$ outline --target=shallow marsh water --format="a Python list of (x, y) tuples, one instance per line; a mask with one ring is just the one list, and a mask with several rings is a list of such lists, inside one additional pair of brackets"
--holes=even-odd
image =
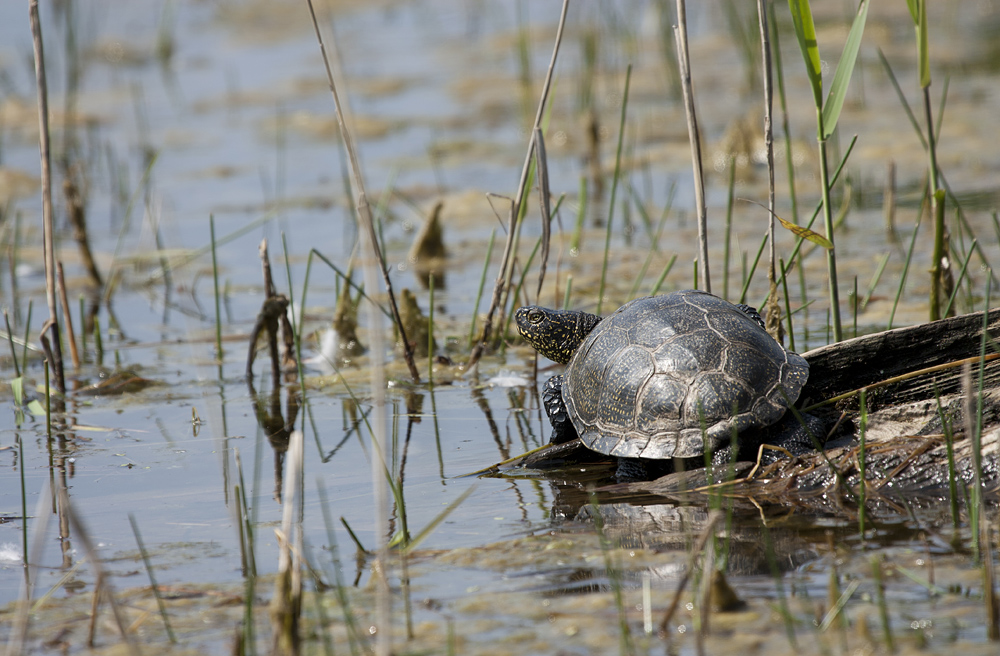
[[(54, 122), (60, 128), (72, 97), (77, 156), (86, 175), (90, 234), (103, 272), (116, 263), (122, 279), (111, 300), (117, 328), (104, 308), (97, 317), (106, 334), (102, 361), (91, 345), (70, 386), (82, 388), (112, 371), (128, 370), (155, 384), (123, 393), (72, 393), (68, 403), (69, 428), (50, 443), (38, 418), (17, 423), (9, 391), (0, 437), (0, 604), (16, 600), (23, 580), (20, 476), (24, 473), (30, 527), (44, 523), (49, 513), (33, 511), (52, 477), (63, 477), (73, 503), (122, 590), (147, 585), (127, 516), (135, 514), (160, 584), (179, 592), (170, 606), (192, 648), (215, 654), (228, 647), (242, 611), (228, 604), (243, 594), (234, 491), (238, 451), (256, 522), (256, 560), (263, 575), (276, 569), (276, 475), (283, 452), (260, 429), (271, 402), (264, 384), (258, 407), (243, 378), (247, 339), (264, 296), (256, 245), (267, 236), (278, 287), (287, 290), (280, 240), (286, 240), (295, 299), (300, 298), (310, 247), (346, 268), (355, 240), (332, 106), (304, 2), (75, 4), (66, 17), (42, 6)], [(623, 571), (624, 611), (639, 648), (662, 651), (660, 639), (641, 637), (644, 605), (658, 623), (687, 561), (686, 548), (705, 520), (703, 509), (663, 506), (658, 520), (669, 540), (602, 549), (580, 490), (538, 478), (480, 479), (462, 476), (545, 443), (549, 432), (532, 394), (530, 353), (518, 345), (486, 358), (475, 375), (440, 365), (434, 387), (411, 388), (398, 361), (391, 364), (389, 400), (395, 469), (403, 472), (408, 526), (416, 533), (471, 487), (475, 490), (424, 540), (409, 567), (416, 637), (406, 648), (444, 650), (452, 631), (458, 653), (613, 653), (621, 648), (612, 572)], [(462, 362), (489, 232), (503, 233), (485, 193), (513, 194), (558, 14), (558, 3), (434, 2), (330, 3), (370, 192), (398, 190), (382, 227), (395, 286), (414, 288), (424, 309), (429, 301), (406, 257), (416, 229), (439, 198), (451, 258), (435, 300), (439, 350)], [(558, 68), (548, 145), (552, 189), (568, 195), (542, 301), (550, 304), (573, 274), (572, 306), (595, 307), (605, 232), (593, 219), (607, 214), (608, 193), (593, 199), (579, 252), (569, 249), (587, 144), (579, 98), (585, 73), (581, 41), (596, 29), (599, 65), (593, 81), (603, 170), (611, 171), (626, 64), (635, 66), (625, 152), (633, 194), (619, 188), (608, 309), (626, 299), (651, 242), (630, 200), (641, 199), (655, 221), (672, 198), (664, 234), (639, 291), (649, 291), (672, 254), (680, 255), (664, 289), (690, 288), (695, 236), (687, 138), (682, 107), (671, 90), (659, 39), (661, 2), (575, 4)], [(873, 50), (881, 45), (916, 108), (911, 29), (903, 4), (874, 8), (838, 143), (860, 134), (850, 165), (852, 206), (838, 243), (844, 299), (855, 276), (862, 294), (886, 252), (890, 262), (858, 324), (863, 331), (887, 326), (918, 204), (925, 158)], [(931, 32), (936, 91), (951, 76), (939, 159), (989, 263), (1000, 258), (991, 212), (998, 200), (1000, 88), (991, 36), (1000, 22), (997, 2), (975, 2), (937, 17)], [(338, 377), (312, 370), (299, 421), (306, 431), (305, 539), (321, 561), (332, 553), (316, 481), (326, 489), (344, 574), (365, 633), (372, 622), (368, 563), (355, 567), (342, 516), (367, 548), (375, 545), (368, 438), (359, 417), (367, 410), (367, 372), (350, 366), (342, 373), (362, 402), (358, 410)], [(32, 332), (44, 313), (37, 178), (37, 132), (27, 12), (18, 2), (0, 4), (3, 243), (0, 292), (20, 335), (33, 299)], [(924, 639), (934, 650), (993, 653), (986, 640), (977, 569), (901, 517), (872, 529), (876, 555), (914, 570), (927, 567), (932, 552), (939, 597), (897, 575), (886, 585), (894, 624), (908, 650)], [(705, 144), (715, 289), (719, 290), (728, 171), (716, 169), (734, 143), (750, 143), (741, 153), (755, 160), (758, 138), (738, 121), (755, 115), (759, 93), (746, 88), (741, 60), (718, 5), (691, 7), (693, 72)], [(854, 524), (836, 518), (770, 517), (786, 541), (785, 582), (804, 641), (821, 641), (803, 619), (819, 614), (831, 565), (860, 586), (849, 632), (828, 641), (864, 650), (879, 642), (869, 553), (860, 550)], [(36, 598), (55, 585), (54, 606), (33, 616), (33, 645), (40, 651), (83, 650), (93, 577), (76, 535), (62, 541), (52, 516), (33, 583)], [(707, 649), (791, 652), (773, 579), (758, 552), (729, 581), (750, 604), (744, 615), (715, 615)], [(812, 207), (817, 199), (812, 110), (791, 32), (782, 33), (800, 207)], [(814, 303), (797, 317), (797, 350), (826, 343), (825, 266), (818, 252), (805, 261), (806, 298)], [(925, 320), (930, 227), (924, 222), (905, 293), (892, 321), (900, 326)], [(338, 287), (331, 271), (313, 262), (303, 330), (312, 336), (329, 325)], [(754, 254), (766, 223), (758, 207), (736, 203), (730, 296), (741, 286), (739, 252)], [(824, 57), (836, 58), (851, 8), (831, 2), (816, 4)], [(214, 215), (223, 301), (224, 358), (216, 362), (208, 215)], [(887, 238), (880, 207), (887, 160), (896, 160), (899, 241)], [(85, 275), (67, 227), (58, 236), (73, 299), (86, 290)], [(765, 202), (765, 170), (751, 162), (737, 171), (737, 195)], [(973, 255), (971, 287), (957, 301), (962, 312), (981, 308), (987, 274)], [(681, 611), (674, 643), (680, 653), (694, 653), (692, 613)], [(521, 86), (517, 41), (523, 36), (530, 54), (531, 89)], [(533, 204), (522, 242), (523, 262), (539, 233)], [(789, 215), (784, 164), (778, 162), (779, 213)], [(124, 593), (133, 611), (153, 603), (147, 589)], [(77, 95), (65, 93), (69, 61), (81, 64)], [(142, 622), (143, 638), (162, 645), (158, 619)], [(168, 60), (155, 56), (161, 29), (173, 48)], [(35, 386), (42, 380), (40, 360), (32, 357), (26, 376)], [(765, 289), (758, 271), (748, 300), (756, 304)], [(749, 536), (759, 529), (758, 516), (739, 520)], [(176, 264), (167, 279), (158, 273), (162, 255)], [(114, 630), (101, 627), (98, 643), (113, 645)], [(67, 46), (67, 19), (75, 28), (75, 50)], [(53, 139), (58, 154), (67, 142), (61, 128)], [(792, 238), (779, 234), (779, 250), (790, 251)], [(649, 602), (642, 599), (643, 578), (652, 581)], [(6, 638), (13, 615), (0, 614)], [(14, 377), (4, 348), (5, 379)]]

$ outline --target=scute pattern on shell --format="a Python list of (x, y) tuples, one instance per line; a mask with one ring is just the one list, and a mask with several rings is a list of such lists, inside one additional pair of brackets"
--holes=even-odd
[(731, 435), (752, 427), (764, 427), (777, 421), (797, 398), (808, 376), (808, 363), (773, 340), (751, 317), (726, 301), (696, 289), (631, 301), (598, 324), (571, 359), (563, 384), (563, 395), (574, 426), (587, 447), (608, 455), (657, 459), (698, 456), (706, 451), (702, 425), (710, 453), (729, 442)]

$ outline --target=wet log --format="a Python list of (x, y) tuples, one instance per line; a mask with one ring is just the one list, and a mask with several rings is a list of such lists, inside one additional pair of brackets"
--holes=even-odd
[[(962, 360), (979, 357), (982, 344), (983, 311), (946, 319), (868, 335), (817, 348), (802, 355), (810, 364), (809, 379), (800, 396), (807, 404), (820, 402), (845, 393), (929, 368), (955, 363), (954, 368), (928, 372), (887, 386), (878, 396), (881, 406), (934, 397), (934, 386), (943, 394), (957, 391)], [(986, 320), (988, 337), (986, 352), (989, 357), (998, 351), (996, 340), (1000, 333), (1000, 309), (993, 309)], [(989, 367), (991, 377), (996, 377), (996, 367)]]

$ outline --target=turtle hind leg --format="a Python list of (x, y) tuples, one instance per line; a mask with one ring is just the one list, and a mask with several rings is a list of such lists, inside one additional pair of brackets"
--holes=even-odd
[(766, 443), (781, 447), (796, 455), (802, 455), (822, 450), (827, 437), (828, 423), (823, 419), (809, 413), (796, 415), (790, 412), (777, 425), (778, 433), (773, 436)]
[(615, 474), (616, 481), (620, 483), (629, 482), (649, 481), (674, 471), (672, 460), (657, 460), (638, 458), (632, 458), (618, 457), (617, 462), (617, 468)]
[(561, 392), (563, 380), (562, 374), (550, 378), (544, 385), (541, 396), (542, 403), (553, 429), (549, 444), (558, 444), (570, 441), (577, 437), (576, 431), (572, 424)]
[[(733, 461), (756, 461), (761, 444), (778, 447), (794, 456), (810, 454), (822, 450), (830, 422), (811, 414), (801, 414), (801, 423), (792, 412), (788, 412), (779, 422), (764, 429), (746, 431), (738, 435), (737, 454), (733, 458), (733, 445), (729, 445), (715, 453), (712, 460), (713, 464), (720, 465)], [(764, 449), (760, 459), (763, 465), (771, 464), (783, 456), (782, 451), (775, 449)]]

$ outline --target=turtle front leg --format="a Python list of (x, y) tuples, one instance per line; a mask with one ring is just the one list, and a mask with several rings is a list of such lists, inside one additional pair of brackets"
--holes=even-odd
[(577, 434), (570, 419), (561, 391), (563, 380), (562, 374), (550, 378), (544, 385), (541, 396), (543, 406), (553, 428), (550, 444), (560, 444), (576, 438)]

